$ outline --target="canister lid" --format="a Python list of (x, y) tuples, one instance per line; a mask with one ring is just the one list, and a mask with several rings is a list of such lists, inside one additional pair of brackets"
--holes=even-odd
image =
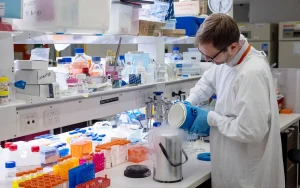
[(8, 82), (8, 77), (0, 77), (0, 82)]
[(186, 118), (187, 115), (186, 108), (183, 103), (176, 103), (176, 104), (172, 106), (169, 112), (168, 117), (169, 124), (173, 127), (179, 128), (184, 122)]

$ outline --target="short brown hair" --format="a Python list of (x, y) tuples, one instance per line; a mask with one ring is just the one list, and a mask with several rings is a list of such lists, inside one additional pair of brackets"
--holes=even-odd
[(215, 48), (219, 50), (223, 49), (228, 46), (235, 42), (238, 42), (240, 37), (240, 32), (238, 27), (235, 21), (229, 16), (225, 14), (217, 13), (219, 14), (213, 14), (208, 17), (200, 27), (198, 31), (197, 32), (195, 39), (195, 46), (198, 47), (200, 43), (201, 44), (207, 44), (212, 43)]

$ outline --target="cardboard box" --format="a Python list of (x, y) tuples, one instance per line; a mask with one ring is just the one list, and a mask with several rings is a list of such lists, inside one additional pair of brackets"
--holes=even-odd
[(17, 87), (17, 93), (23, 94), (36, 96), (49, 98), (50, 97), (49, 86), (50, 85), (26, 85), (25, 89), (18, 89)]
[(20, 70), (48, 70), (48, 64), (50, 64), (46, 61), (40, 61), (24, 60), (17, 60), (13, 63), (15, 63), (15, 69)]
[(165, 23), (160, 22), (156, 22), (144, 20), (139, 20), (139, 35), (142, 36), (159, 36), (161, 33), (162, 29), (165, 25)]
[(199, 15), (201, 14), (200, 9), (200, 0), (196, 0), (198, 1), (186, 1), (178, 2), (174, 2), (174, 12), (176, 16), (179, 15)]
[(26, 82), (26, 84), (46, 84), (55, 83), (56, 81), (56, 75), (53, 71), (49, 70), (20, 70), (15, 73), (15, 81), (22, 80)]

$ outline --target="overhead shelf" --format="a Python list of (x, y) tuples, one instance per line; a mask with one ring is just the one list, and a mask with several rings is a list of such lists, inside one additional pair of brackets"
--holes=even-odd
[(36, 31), (24, 31), (24, 33), (20, 35), (14, 37), (15, 44), (118, 44), (120, 38), (122, 37), (122, 44), (152, 44), (158, 42), (162, 42), (166, 44), (194, 44), (194, 37), (165, 37), (143, 36), (121, 35), (103, 35), (81, 34), (59, 34), (47, 33)]

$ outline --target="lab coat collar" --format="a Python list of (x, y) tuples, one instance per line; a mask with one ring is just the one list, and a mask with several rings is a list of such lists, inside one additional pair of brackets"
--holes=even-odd
[(225, 64), (228, 65), (226, 66), (232, 67), (236, 66), (238, 62), (243, 55), (244, 53), (247, 49), (249, 44), (248, 43), (246, 39), (242, 37), (241, 36), (240, 43), (244, 44), (243, 45), (242, 48), (240, 50), (237, 54), (232, 60)]

